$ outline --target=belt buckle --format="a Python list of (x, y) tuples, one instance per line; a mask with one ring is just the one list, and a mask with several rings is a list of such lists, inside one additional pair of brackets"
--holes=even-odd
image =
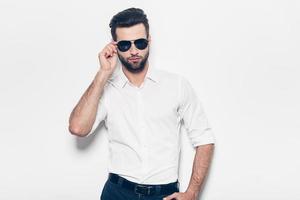
[(140, 193), (137, 191), (139, 187), (143, 189), (145, 189), (146, 187), (147, 191), (146, 194), (149, 195), (150, 195), (150, 189), (154, 186), (146, 186), (140, 185), (136, 185), (134, 189), (134, 192), (137, 194), (142, 194), (144, 193)]

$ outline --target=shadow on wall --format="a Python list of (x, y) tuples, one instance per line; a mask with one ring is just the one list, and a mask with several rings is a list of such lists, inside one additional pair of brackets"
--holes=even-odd
[(91, 146), (93, 142), (94, 142), (96, 137), (98, 137), (99, 134), (96, 133), (102, 132), (105, 127), (104, 125), (104, 121), (102, 121), (97, 127), (94, 131), (94, 132), (89, 135), (86, 137), (76, 137), (76, 146), (78, 150), (84, 150)]

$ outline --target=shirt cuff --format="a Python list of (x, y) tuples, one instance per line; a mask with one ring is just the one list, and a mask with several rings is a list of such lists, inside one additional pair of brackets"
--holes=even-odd
[(193, 146), (194, 147), (200, 146), (201, 145), (210, 144), (214, 144), (216, 142), (215, 139), (213, 131), (211, 129), (207, 129), (202, 131), (198, 130), (194, 130), (188, 133), (188, 135), (190, 139)]

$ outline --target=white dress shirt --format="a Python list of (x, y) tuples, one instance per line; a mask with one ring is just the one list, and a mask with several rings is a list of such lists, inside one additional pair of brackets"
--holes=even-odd
[(117, 174), (133, 182), (145, 184), (163, 184), (174, 182), (178, 179), (178, 174), (180, 145), (179, 136), (181, 124), (184, 124), (191, 142), (194, 147), (215, 142), (214, 136), (205, 114), (202, 106), (191, 85), (183, 76), (150, 66), (149, 67), (143, 83), (140, 87), (134, 86), (126, 77), (121, 67), (116, 68), (116, 73), (108, 80), (101, 98), (99, 104), (95, 122), (89, 134), (93, 133), (101, 121), (104, 120), (104, 124), (107, 129), (109, 142), (109, 163), (108, 171)]

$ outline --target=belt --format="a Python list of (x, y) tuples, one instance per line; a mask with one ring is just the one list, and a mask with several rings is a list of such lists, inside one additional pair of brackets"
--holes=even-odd
[(117, 174), (113, 173), (109, 173), (109, 175), (108, 180), (113, 183), (120, 185), (121, 187), (132, 191), (136, 194), (142, 194), (146, 196), (157, 195), (166, 195), (171, 194), (177, 190), (179, 191), (179, 184), (178, 180), (175, 182), (170, 183), (166, 184), (151, 185), (149, 184), (139, 184), (128, 180), (122, 177)]

